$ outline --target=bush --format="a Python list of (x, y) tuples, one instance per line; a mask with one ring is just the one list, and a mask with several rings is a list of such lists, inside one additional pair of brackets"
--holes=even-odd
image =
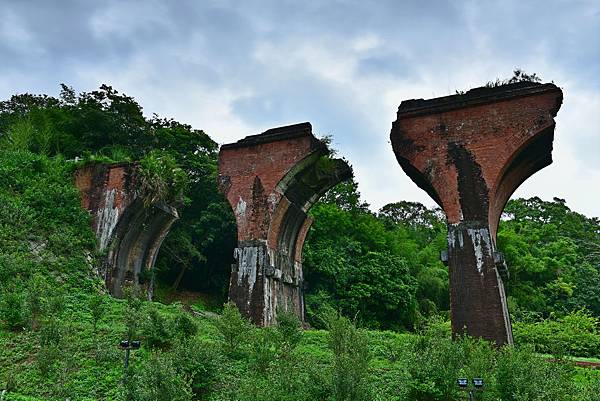
[(88, 306), (92, 320), (94, 334), (96, 334), (98, 324), (104, 315), (106, 310), (106, 305), (104, 301), (104, 297), (98, 294), (93, 294), (88, 300)]
[(229, 302), (224, 307), (222, 314), (216, 322), (216, 326), (221, 336), (224, 352), (228, 355), (234, 357), (240, 356), (244, 347), (248, 344), (251, 338), (251, 326), (249, 322), (241, 316), (235, 304)]
[(54, 369), (56, 365), (60, 360), (63, 350), (61, 349), (63, 344), (63, 328), (60, 323), (56, 318), (52, 317), (45, 321), (42, 325), (39, 332), (39, 343), (40, 347), (37, 355), (36, 362), (43, 377), (48, 377)]
[(496, 377), (499, 397), (505, 401), (556, 401), (583, 400), (576, 395), (576, 390), (573, 385), (574, 368), (566, 363), (548, 362), (534, 355), (530, 350), (521, 348), (505, 347), (498, 358)]
[(189, 339), (195, 335), (198, 331), (198, 327), (190, 316), (187, 313), (179, 312), (175, 318), (173, 323), (175, 334), (179, 339), (185, 340)]
[(10, 330), (22, 330), (26, 324), (26, 315), (25, 298), (24, 294), (16, 289), (6, 290), (2, 292), (0, 302), (0, 316)]
[(328, 324), (329, 334), (328, 344), (333, 354), (333, 391), (334, 399), (339, 401), (352, 400), (366, 400), (370, 399), (366, 381), (370, 357), (366, 336), (360, 331), (355, 326), (351, 321), (335, 312), (330, 312), (327, 320)]
[(144, 338), (147, 346), (151, 348), (159, 348), (163, 349), (171, 345), (172, 336), (169, 330), (167, 319), (154, 307), (151, 307), (147, 313), (146, 319), (144, 320), (143, 329)]
[(298, 318), (294, 313), (286, 311), (279, 311), (277, 315), (277, 324), (276, 329), (277, 337), (282, 353), (287, 354), (292, 353), (302, 339), (302, 335), (303, 333), (300, 320)]
[(186, 172), (178, 166), (176, 161), (170, 154), (157, 151), (150, 151), (144, 158), (140, 160), (139, 178), (139, 192), (146, 206), (161, 202), (173, 203), (181, 200), (183, 194), (189, 183)]
[(169, 354), (154, 352), (138, 366), (130, 369), (130, 374), (127, 378), (122, 388), (124, 399), (132, 401), (192, 401), (192, 392), (189, 380), (176, 369), (176, 365)]
[(178, 342), (173, 349), (171, 354), (174, 361), (176, 361), (175, 367), (179, 375), (186, 378), (188, 381), (195, 396), (202, 396), (209, 393), (220, 377), (224, 362), (214, 343), (211, 343), (194, 339), (187, 340)]
[(599, 319), (593, 316), (587, 311), (582, 309), (568, 314), (559, 318), (552, 318), (533, 323), (517, 322), (512, 325), (516, 344), (528, 344), (534, 347), (537, 352), (551, 354), (567, 355), (585, 357), (600, 357), (600, 336), (598, 332)]

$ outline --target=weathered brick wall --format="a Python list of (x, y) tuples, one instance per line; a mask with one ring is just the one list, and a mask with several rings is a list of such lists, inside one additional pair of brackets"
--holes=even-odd
[(83, 167), (75, 172), (75, 183), (81, 192), (82, 206), (88, 210), (92, 216), (92, 226), (98, 242), (98, 251), (107, 252), (101, 270), (108, 289), (114, 296), (122, 296), (123, 285), (142, 285), (152, 297), (153, 283), (140, 283), (140, 273), (145, 269), (152, 269), (160, 247), (172, 224), (178, 217), (176, 210), (165, 204), (161, 204), (145, 207), (138, 195), (137, 186), (137, 165), (129, 163), (96, 164)]
[(277, 309), (291, 310), (303, 319), (304, 309), (302, 290), (303, 281), (301, 259), (301, 251), (311, 220), (306, 213), (319, 196), (333, 185), (350, 176), (351, 172), (348, 166), (340, 160), (336, 161), (333, 170), (319, 176), (315, 171), (321, 157), (328, 153), (326, 146), (312, 135), (312, 129), (309, 122), (270, 130), (222, 147), (219, 156), (219, 184), (233, 208), (238, 227), (238, 246), (235, 251), (235, 263), (232, 269), (230, 284), (230, 299), (235, 302), (241, 312), (258, 324), (269, 325), (275, 321)]
[(494, 88), (478, 88), (464, 94), (429, 100), (402, 101), (391, 134), (392, 146), (400, 164), (407, 174), (444, 209), (449, 227), (448, 233), (452, 323), (454, 332), (459, 333), (466, 329), (469, 334), (495, 340), (499, 343), (512, 342), (512, 337), (502, 281), (494, 264), (496, 232), (500, 216), (509, 197), (524, 180), (550, 163), (555, 122), (553, 118), (562, 104), (562, 92), (553, 84), (518, 83)]

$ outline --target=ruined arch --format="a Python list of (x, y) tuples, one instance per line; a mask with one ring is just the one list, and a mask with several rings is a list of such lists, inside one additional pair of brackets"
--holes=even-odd
[(76, 171), (75, 176), (76, 185), (81, 193), (83, 207), (89, 211), (92, 217), (92, 228), (96, 235), (98, 250), (104, 254), (100, 268), (100, 272), (110, 293), (118, 297), (122, 297), (124, 285), (141, 285), (146, 289), (149, 299), (153, 295), (153, 280), (142, 281), (143, 272), (150, 271), (154, 266), (159, 249), (171, 226), (178, 218), (177, 209), (165, 203), (146, 205), (139, 195), (137, 185), (137, 165), (130, 163), (119, 163), (117, 164), (95, 164), (84, 167)]
[(250, 136), (235, 143), (222, 146), (219, 156), (219, 177), (220, 187), (233, 207), (238, 227), (238, 246), (235, 251), (235, 261), (232, 269), (229, 298), (237, 305), (241, 312), (258, 324), (269, 325), (275, 321), (278, 308), (293, 311), (303, 320), (304, 313), (302, 262), (302, 250), (305, 238), (312, 222), (307, 213), (311, 206), (328, 190), (336, 184), (351, 177), (351, 169), (344, 160), (328, 158), (329, 151), (324, 143), (313, 137), (310, 123), (304, 123), (269, 130), (259, 135)]
[(470, 335), (495, 341), (499, 344), (512, 343), (512, 333), (503, 285), (498, 269), (503, 263), (501, 255), (496, 249), (496, 232), (501, 214), (510, 196), (526, 179), (552, 162), (552, 146), (555, 124), (554, 119), (562, 103), (562, 91), (553, 84), (542, 84), (531, 82), (521, 82), (492, 88), (475, 88), (466, 93), (427, 100), (421, 99), (402, 101), (390, 135), (393, 149), (402, 168), (416, 184), (427, 192), (444, 210), (448, 224), (448, 252), (446, 256), (450, 272), (452, 330), (456, 336), (465, 330)]

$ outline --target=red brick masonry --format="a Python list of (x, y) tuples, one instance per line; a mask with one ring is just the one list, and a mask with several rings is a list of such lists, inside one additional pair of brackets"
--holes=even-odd
[(269, 130), (261, 134), (247, 137), (235, 143), (222, 146), (219, 155), (219, 185), (234, 210), (238, 229), (238, 246), (235, 251), (235, 262), (232, 268), (229, 296), (244, 315), (251, 318), (256, 324), (269, 325), (275, 321), (278, 309), (294, 311), (299, 317), (304, 318), (302, 262), (301, 252), (311, 221), (307, 214), (311, 206), (330, 188), (339, 182), (351, 177), (351, 169), (344, 161), (324, 158), (329, 154), (326, 145), (314, 137), (309, 122)]
[(555, 123), (554, 119), (562, 103), (562, 91), (554, 85), (523, 82), (492, 88), (476, 88), (464, 94), (426, 100), (408, 100), (401, 103), (391, 133), (392, 146), (398, 161), (405, 172), (443, 208), (448, 221), (448, 262), (450, 271), (452, 328), (455, 335), (465, 331), (470, 335), (494, 340), (499, 344), (512, 343), (512, 335), (503, 286), (495, 264), (500, 259), (495, 247), (497, 226), (503, 209), (511, 195), (523, 181), (552, 162), (551, 154)]
[(92, 227), (96, 235), (99, 251), (107, 253), (100, 270), (104, 278), (108, 289), (114, 296), (122, 296), (123, 285), (143, 285), (151, 298), (153, 287), (152, 282), (140, 283), (140, 272), (153, 268), (158, 251), (173, 222), (178, 218), (177, 211), (172, 207), (165, 204), (159, 204), (146, 207), (138, 196), (137, 185), (137, 165), (129, 163), (96, 164), (83, 167), (75, 172), (75, 182), (82, 195), (82, 206), (88, 210), (92, 217)]

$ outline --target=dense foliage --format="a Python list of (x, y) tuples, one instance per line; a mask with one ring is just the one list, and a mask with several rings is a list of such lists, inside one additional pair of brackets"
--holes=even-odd
[[(599, 400), (600, 380), (597, 372), (574, 367), (567, 356), (600, 357), (600, 221), (571, 211), (563, 200), (517, 199), (508, 203), (498, 234), (498, 246), (505, 254), (511, 273), (507, 286), (517, 348), (496, 349), (486, 342), (465, 338), (452, 341), (448, 332), (448, 270), (439, 260), (439, 252), (446, 248), (444, 215), (415, 202), (399, 202), (386, 205), (374, 214), (362, 200), (355, 181), (345, 182), (332, 190), (310, 211), (315, 218), (304, 252), (308, 287), (306, 299), (309, 324), (322, 330), (303, 330), (295, 317), (281, 312), (277, 327), (255, 328), (227, 303), (219, 315), (186, 304), (147, 302), (131, 291), (123, 301), (108, 297), (96, 270), (101, 256), (95, 253), (95, 239), (73, 183), (72, 171), (83, 163), (130, 160), (140, 163), (148, 203), (163, 201), (178, 205), (182, 217), (161, 249), (159, 279), (168, 284), (198, 290), (185, 281), (201, 282), (218, 298), (222, 298), (235, 237), (231, 213), (216, 189), (216, 144), (202, 132), (174, 121), (143, 117), (138, 103), (108, 87), (78, 96), (65, 86), (60, 97), (20, 95), (0, 104), (0, 400), (78, 399), (137, 400), (460, 400), (466, 397), (454, 384), (458, 376), (483, 376), (487, 387), (475, 397), (479, 400)], [(120, 340), (141, 339), (143, 348), (132, 352), (129, 368), (124, 370)]]
[(387, 205), (377, 214), (370, 212), (367, 204), (361, 203), (356, 183), (349, 182), (340, 185), (328, 193), (323, 201), (310, 210), (315, 219), (305, 246), (305, 276), (309, 285), (306, 297), (307, 313), (310, 323), (318, 327), (322, 326), (316, 317), (324, 307), (331, 307), (341, 310), (346, 316), (357, 317), (366, 327), (399, 329), (415, 327), (425, 317), (448, 309), (448, 271), (439, 260), (439, 252), (445, 248), (445, 227), (439, 212), (429, 210), (417, 203), (403, 202)]
[(183, 282), (188, 288), (212, 290), (214, 296), (224, 299), (231, 256), (235, 239), (233, 218), (229, 207), (216, 189), (216, 161), (218, 146), (205, 133), (170, 119), (162, 119), (155, 115), (145, 119), (141, 107), (133, 98), (119, 93), (110, 86), (102, 85), (99, 90), (77, 94), (70, 88), (63, 85), (59, 98), (42, 95), (15, 95), (9, 100), (0, 102), (0, 139), (5, 150), (26, 150), (50, 157), (60, 156), (69, 159), (83, 159), (83, 163), (125, 161), (139, 162), (141, 175), (141, 195), (148, 204), (165, 201), (178, 207), (180, 217), (164, 244), (157, 265), (162, 281), (176, 288)]
[[(340, 309), (348, 316), (356, 316), (366, 326), (375, 328), (411, 329), (428, 316), (438, 314), (446, 317), (449, 306), (447, 269), (439, 260), (440, 251), (446, 249), (445, 224), (441, 212), (413, 202), (399, 202), (386, 205), (376, 214), (371, 212), (366, 204), (361, 203), (356, 184), (352, 182), (335, 187), (311, 212), (315, 219), (305, 247), (305, 273), (310, 286), (306, 298), (309, 322), (320, 328), (319, 322), (314, 318), (322, 306), (327, 305)], [(515, 321), (534, 322), (584, 309), (600, 318), (600, 221), (571, 211), (560, 198), (550, 202), (532, 198), (511, 200), (506, 207), (498, 233), (498, 247), (504, 254), (511, 274), (506, 284), (510, 310)]]

